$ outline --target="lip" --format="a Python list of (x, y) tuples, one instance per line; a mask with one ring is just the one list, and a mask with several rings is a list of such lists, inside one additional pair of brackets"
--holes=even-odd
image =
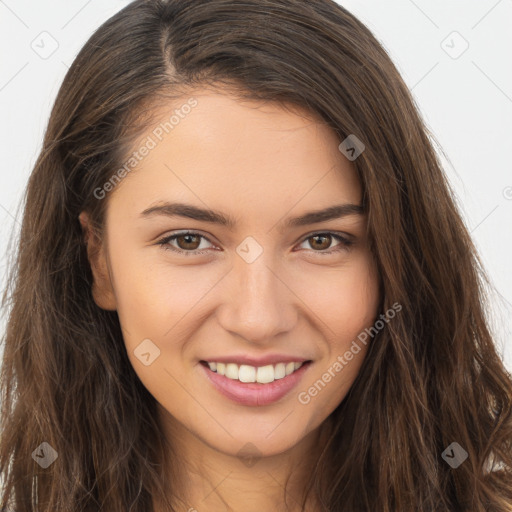
[(307, 360), (300, 368), (289, 375), (281, 379), (275, 380), (271, 383), (264, 384), (258, 383), (244, 383), (237, 380), (230, 379), (209, 369), (208, 365), (198, 364), (210, 382), (222, 395), (239, 404), (250, 406), (262, 406), (271, 404), (276, 402), (292, 391), (298, 384), (311, 365), (311, 361)]
[(301, 357), (283, 354), (275, 354), (267, 355), (262, 357), (250, 356), (239, 354), (241, 355), (221, 356), (217, 357), (213, 356), (210, 358), (203, 358), (202, 361), (211, 362), (232, 363), (240, 365), (242, 364), (252, 366), (259, 366), (274, 365), (279, 363), (300, 362), (302, 363), (310, 360)]

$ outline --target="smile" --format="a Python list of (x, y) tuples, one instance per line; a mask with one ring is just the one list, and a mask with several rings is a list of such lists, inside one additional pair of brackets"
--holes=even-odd
[(211, 370), (230, 379), (246, 383), (252, 383), (257, 382), (262, 384), (266, 384), (283, 378), (291, 374), (302, 366), (303, 362), (278, 363), (274, 365), (267, 365), (258, 367), (244, 364), (239, 365), (234, 363), (208, 362), (202, 362), (207, 364)]
[[(201, 361), (200, 367), (208, 380), (221, 395), (241, 405), (254, 406), (260, 406), (269, 405), (283, 398), (293, 390), (298, 384), (311, 365), (313, 361), (281, 363), (259, 367), (247, 365), (238, 365), (234, 363), (222, 363)], [(246, 382), (241, 379), (251, 379)]]

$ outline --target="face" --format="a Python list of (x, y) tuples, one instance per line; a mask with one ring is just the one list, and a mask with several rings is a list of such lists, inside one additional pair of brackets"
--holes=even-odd
[[(319, 427), (346, 395), (362, 364), (368, 347), (364, 346), (348, 361), (344, 356), (362, 331), (374, 324), (378, 302), (378, 278), (368, 247), (365, 215), (359, 211), (362, 190), (354, 167), (338, 149), (340, 141), (330, 129), (304, 112), (294, 113), (275, 104), (244, 102), (217, 92), (198, 90), (193, 96), (195, 103), (168, 134), (152, 129), (142, 136), (138, 149), (151, 138), (155, 144), (107, 197), (106, 231), (99, 258), (93, 262), (95, 300), (100, 307), (117, 310), (123, 330), (127, 353), (138, 377), (157, 401), (163, 419), (190, 432), (200, 441), (227, 455), (234, 455), (249, 442), (262, 455), (273, 455), (290, 449)], [(161, 110), (161, 119), (168, 119), (178, 104)], [(333, 213), (313, 214), (334, 207), (341, 207)], [(86, 227), (88, 217), (83, 213), (81, 220)]]

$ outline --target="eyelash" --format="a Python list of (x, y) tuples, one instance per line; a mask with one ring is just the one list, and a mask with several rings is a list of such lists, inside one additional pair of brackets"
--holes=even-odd
[[(185, 231), (165, 237), (157, 242), (164, 250), (170, 250), (181, 255), (190, 256), (206, 254), (209, 250), (197, 250), (199, 249), (188, 251), (178, 249), (170, 245), (169, 242), (179, 237), (189, 235), (195, 235), (207, 240), (211, 243), (207, 237), (199, 233), (192, 231)], [(303, 238), (299, 245), (300, 245), (307, 240), (316, 236), (323, 235), (328, 235), (340, 242), (339, 244), (332, 249), (320, 251), (310, 250), (315, 253), (325, 255), (349, 250), (354, 243), (354, 241), (350, 240), (342, 235), (327, 231), (322, 231), (313, 233)]]

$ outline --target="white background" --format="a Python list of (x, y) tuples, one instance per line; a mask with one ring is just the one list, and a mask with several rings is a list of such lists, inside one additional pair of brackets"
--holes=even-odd
[[(493, 300), (497, 345), (508, 367), (512, 371), (512, 275), (510, 268), (512, 249), (512, 176), (510, 158), (512, 142), (512, 0), (385, 0), (347, 1), (339, 2), (366, 24), (386, 48), (412, 91), (428, 127), (449, 158), (449, 162), (443, 160), (447, 174), (456, 191), (465, 221), (473, 236), (497, 293)], [(50, 109), (65, 73), (79, 50), (97, 27), (129, 2), (117, 0), (0, 0), (0, 44), (3, 50), (0, 72), (1, 137), (0, 204), (0, 290), (4, 289), (7, 245), (12, 230), (19, 228), (21, 195), (40, 148)], [(1, 318), (0, 333), (5, 330), (5, 318)]]

